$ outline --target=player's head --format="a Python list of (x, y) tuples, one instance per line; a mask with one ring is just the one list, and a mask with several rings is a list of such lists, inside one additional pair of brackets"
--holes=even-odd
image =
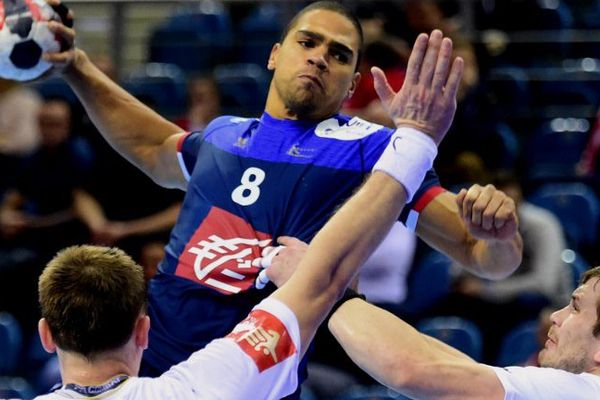
[(343, 100), (352, 94), (360, 77), (357, 71), (360, 56), (362, 52), (363, 40), (362, 30), (358, 21), (349, 10), (337, 2), (323, 1), (311, 4), (299, 12), (285, 28), (280, 42), (274, 45), (268, 63), (268, 68), (274, 71), (267, 107), (273, 106), (273, 100), (282, 103), (290, 116), (305, 119), (319, 119), (336, 113), (341, 107)]
[(565, 307), (551, 315), (552, 325), (548, 333), (548, 339), (543, 350), (540, 352), (539, 359), (541, 366), (561, 369), (575, 373), (589, 372), (600, 367), (600, 267), (595, 267), (584, 274), (580, 286), (573, 292), (571, 302)]
[(129, 256), (119, 249), (85, 245), (66, 248), (57, 254), (47, 265), (39, 279), (39, 299), (42, 316), (39, 328), (42, 341), (47, 351), (54, 351), (57, 347), (60, 352), (77, 355), (93, 362), (107, 354), (117, 352), (129, 343), (133, 343), (131, 348), (146, 347), (149, 321), (145, 315), (146, 299), (146, 286), (142, 268), (133, 261)]

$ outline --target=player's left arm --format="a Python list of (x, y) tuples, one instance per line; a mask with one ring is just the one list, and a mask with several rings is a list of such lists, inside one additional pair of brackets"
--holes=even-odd
[(483, 187), (476, 184), (467, 189), (463, 189), (456, 195), (450, 192), (443, 192), (437, 196), (421, 211), (415, 232), (431, 246), (443, 252), (471, 272), (480, 277), (491, 279), (501, 279), (511, 274), (520, 265), (522, 257), (522, 240), (518, 230), (518, 219), (514, 201), (503, 192), (490, 185)]
[(505, 396), (504, 388), (492, 368), (476, 362), (457, 350), (435, 339), (420, 333), (408, 324), (390, 313), (359, 299), (353, 299), (342, 304), (329, 320), (328, 325), (331, 332), (354, 362), (382, 384), (412, 398), (432, 398), (444, 400), (463, 400), (476, 399), (503, 400)]

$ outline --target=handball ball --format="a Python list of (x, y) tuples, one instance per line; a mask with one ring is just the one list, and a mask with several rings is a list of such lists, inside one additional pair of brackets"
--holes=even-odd
[(0, 78), (21, 81), (25, 81), (35, 79), (50, 69), (52, 65), (41, 58), (43, 53), (50, 52), (56, 52), (60, 50), (60, 40), (47, 28), (47, 21), (54, 20), (60, 21), (58, 14), (43, 0), (0, 0)]

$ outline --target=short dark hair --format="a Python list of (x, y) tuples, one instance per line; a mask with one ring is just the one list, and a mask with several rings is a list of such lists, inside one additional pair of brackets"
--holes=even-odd
[(147, 291), (142, 268), (120, 249), (96, 246), (83, 245), (69, 247), (61, 251), (49, 262), (39, 278), (39, 299), (42, 316), (46, 319), (55, 343), (60, 349), (77, 353), (91, 360), (102, 353), (120, 348), (130, 339), (136, 322), (141, 313), (145, 312)]
[(336, 1), (325, 0), (314, 2), (300, 10), (284, 28), (281, 36), (280, 41), (283, 42), (291, 30), (302, 16), (307, 13), (314, 10), (328, 10), (339, 14), (347, 18), (352, 23), (356, 30), (359, 37), (359, 45), (355, 70), (358, 70), (363, 55), (364, 39), (363, 31), (359, 21), (350, 9)]
[[(583, 274), (581, 278), (581, 284), (584, 284), (593, 278), (600, 278), (600, 265), (590, 269)], [(596, 310), (597, 308), (597, 319), (594, 325), (593, 330), (593, 334), (596, 338), (600, 336), (600, 297), (597, 301)]]

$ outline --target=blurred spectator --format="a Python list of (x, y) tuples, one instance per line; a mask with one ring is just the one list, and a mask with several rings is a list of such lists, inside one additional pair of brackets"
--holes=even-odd
[(376, 65), (384, 71), (389, 83), (394, 90), (398, 91), (404, 83), (406, 64), (410, 50), (407, 44), (402, 40), (386, 33), (385, 29), (387, 19), (383, 9), (382, 10), (377, 3), (373, 5), (363, 5), (356, 11), (363, 30), (365, 43), (362, 61), (358, 68), (361, 78), (352, 97), (346, 100), (343, 107), (342, 113), (359, 117), (377, 123), (388, 126), (394, 126), (383, 108), (374, 88), (374, 81), (369, 69)]
[(188, 108), (184, 117), (174, 122), (187, 131), (202, 131), (208, 124), (208, 123), (221, 114), (221, 100), (218, 87), (214, 79), (208, 76), (201, 76), (190, 79), (188, 86)]
[(157, 242), (149, 242), (144, 245), (140, 250), (139, 263), (144, 269), (145, 280), (148, 281), (157, 273), (158, 266), (160, 262), (165, 256), (165, 252), (164, 248), (166, 244), (165, 242)]
[[(95, 128), (85, 120), (84, 129), (96, 155), (95, 163), (85, 187), (87, 195), (82, 200), (82, 208), (85, 212), (86, 223), (91, 234), (90, 240), (94, 243), (104, 245), (117, 246), (125, 250), (143, 266), (149, 268), (144, 272), (150, 277), (156, 272), (156, 266), (152, 263), (148, 264), (141, 261), (142, 256), (148, 258), (144, 253), (152, 254), (156, 243), (165, 243), (169, 236), (169, 232), (177, 220), (183, 195), (179, 190), (170, 190), (158, 186), (146, 175), (123, 158), (108, 145), (100, 135), (94, 132)], [(152, 106), (150, 99), (139, 99), (148, 105)]]
[(359, 291), (367, 296), (370, 302), (397, 314), (397, 308), (405, 299), (407, 295), (407, 280), (416, 250), (416, 235), (397, 221), (392, 227), (386, 238), (364, 264), (360, 271), (359, 280)]
[(37, 116), (41, 102), (39, 95), (34, 91), (14, 82), (0, 79), (0, 171), (4, 171), (0, 175), (0, 199), (5, 189), (15, 183), (9, 179), (14, 175), (5, 171), (13, 171), (18, 163), (20, 158), (33, 152), (40, 143)]
[(582, 175), (592, 176), (597, 175), (599, 170), (598, 161), (598, 153), (600, 149), (600, 109), (596, 116), (596, 120), (589, 134), (588, 142), (584, 150), (580, 161), (577, 166), (577, 172)]
[(78, 212), (81, 199), (86, 196), (82, 188), (91, 166), (92, 153), (88, 144), (83, 139), (71, 136), (71, 110), (68, 103), (59, 99), (52, 99), (43, 102), (36, 118), (41, 138), (40, 147), (33, 153), (23, 159), (18, 168), (11, 169), (10, 174), (15, 176), (14, 185), (9, 189), (0, 205), (0, 294), (0, 309), (12, 312), (23, 326), (26, 338), (35, 328), (38, 317), (36, 300), (37, 278), (42, 266), (58, 250), (68, 245), (86, 242), (88, 238), (86, 226), (79, 219), (84, 217)]
[(65, 100), (53, 99), (43, 102), (37, 118), (41, 141), (39, 149), (24, 159), (19, 169), (14, 172), (17, 178), (14, 187), (8, 190), (0, 209), (0, 233), (5, 240), (13, 240), (28, 247), (39, 250), (40, 255), (50, 255), (58, 249), (82, 239), (80, 227), (75, 221), (78, 216), (77, 205), (83, 193), (81, 189), (92, 163), (92, 153), (88, 144), (81, 138), (71, 136), (71, 107)]

